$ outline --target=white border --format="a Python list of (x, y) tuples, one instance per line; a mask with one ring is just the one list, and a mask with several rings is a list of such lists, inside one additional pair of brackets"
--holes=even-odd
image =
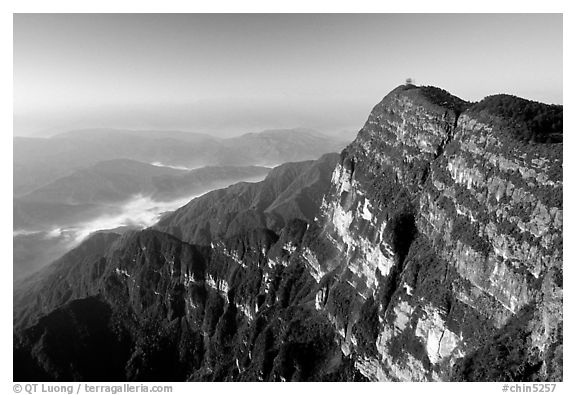
[[(576, 70), (574, 62), (574, 28), (576, 21), (569, 1), (511, 1), (485, 0), (472, 2), (456, 1), (398, 1), (391, 4), (381, 1), (347, 1), (325, 2), (306, 0), (294, 0), (282, 3), (267, 1), (241, 0), (192, 2), (188, 1), (130, 1), (108, 0), (95, 1), (49, 0), (11, 1), (3, 3), (0, 19), (2, 58), (2, 73), (1, 130), (2, 184), (5, 188), (2, 198), (2, 251), (5, 258), (2, 285), (3, 324), (1, 328), (2, 350), (2, 384), (6, 394), (12, 393), (12, 350), (12, 326), (12, 192), (10, 188), (12, 181), (12, 12), (156, 12), (317, 12), (321, 13), (330, 12), (428, 12), (433, 13), (450, 12), (496, 12), (500, 13), (519, 12), (564, 12), (564, 70)], [(361, 385), (365, 391), (384, 392), (455, 393), (484, 394), (501, 393), (501, 385), (493, 383), (449, 383), (429, 384), (407, 383), (375, 383), (369, 384), (327, 383), (279, 385), (238, 383), (228, 384), (200, 383), (196, 384), (174, 383), (174, 393), (205, 392), (252, 393), (256, 390), (273, 391), (279, 394), (292, 394), (295, 390), (316, 391), (328, 391), (335, 393), (355, 391), (355, 385)], [(575, 393), (574, 362), (575, 341), (571, 335), (575, 331), (574, 315), (571, 311), (574, 305), (574, 292), (571, 285), (574, 278), (574, 233), (575, 211), (570, 204), (564, 206), (564, 245), (565, 320), (564, 355), (564, 382), (558, 386), (555, 393)], [(571, 155), (575, 145), (573, 113), (574, 105), (574, 74), (569, 72), (564, 74), (564, 106), (569, 109), (565, 115), (564, 145), (565, 149), (564, 202), (576, 202), (574, 183), (571, 176), (575, 170), (575, 156)]]

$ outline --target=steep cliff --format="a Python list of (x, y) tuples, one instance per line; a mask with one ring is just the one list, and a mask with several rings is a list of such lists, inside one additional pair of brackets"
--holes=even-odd
[[(219, 192), (211, 196), (235, 196), (228, 202), (200, 198), (160, 224), (159, 229), (90, 239), (95, 248), (79, 248), (22, 286), (15, 297), (15, 370), (21, 378), (102, 379), (121, 377), (138, 380), (508, 380), (562, 380), (562, 144), (545, 142), (558, 140), (558, 118), (553, 118), (554, 138), (521, 139), (506, 111), (495, 111), (494, 102), (469, 104), (438, 88), (405, 86), (393, 90), (375, 107), (355, 141), (342, 152), (333, 172), (313, 172), (330, 184), (325, 188), (308, 188), (323, 182), (296, 182), (294, 191), (306, 190), (305, 202), (322, 202), (311, 215), (290, 208), (277, 222), (269, 213), (294, 199), (269, 198), (275, 172), (248, 192), (233, 194)], [(94, 326), (103, 332), (81, 334), (104, 344), (116, 344), (118, 370), (87, 371), (74, 353), (62, 357), (55, 348), (62, 330), (84, 345), (74, 330), (54, 328), (55, 316), (78, 321), (82, 328), (89, 319), (78, 315), (78, 304), (92, 304), (106, 312)], [(255, 226), (236, 227), (229, 233), (230, 214), (247, 213), (255, 204), (267, 213)], [(197, 217), (212, 229), (224, 220), (225, 225), (195, 246), (198, 226), (190, 214), (214, 213)], [(506, 97), (512, 104), (521, 99)]]
[[(342, 154), (340, 163), (333, 173), (331, 191), (324, 200), (323, 232), (336, 249), (331, 257), (320, 257), (326, 252), (310, 250), (304, 254), (316, 278), (334, 277), (333, 284), (318, 293), (319, 308), (329, 313), (341, 336), (341, 346), (345, 354), (355, 354), (356, 366), (367, 377), (374, 380), (558, 379), (561, 375), (562, 309), (562, 145), (524, 143), (511, 134), (508, 121), (482, 109), (482, 103), (471, 106), (439, 89), (399, 87), (375, 107), (357, 138)], [(519, 326), (520, 332), (510, 337)]]

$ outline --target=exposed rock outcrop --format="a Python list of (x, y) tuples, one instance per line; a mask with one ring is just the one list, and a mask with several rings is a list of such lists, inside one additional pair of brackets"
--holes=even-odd
[[(342, 336), (342, 352), (358, 354), (356, 366), (367, 377), (374, 380), (469, 380), (463, 366), (469, 363), (470, 353), (493, 342), (494, 336), (501, 336), (507, 325), (522, 316), (525, 333), (522, 344), (524, 360), (517, 356), (507, 356), (510, 366), (481, 377), (487, 380), (510, 379), (545, 379), (558, 376), (558, 361), (548, 359), (556, 354), (562, 326), (562, 210), (561, 145), (522, 143), (509, 134), (504, 120), (465, 110), (468, 105), (438, 88), (400, 88), (389, 94), (373, 111), (357, 138), (344, 152), (333, 174), (331, 191), (324, 200), (323, 232), (338, 252), (328, 259), (320, 259), (308, 251), (305, 256), (317, 278), (336, 273), (337, 282), (328, 292), (327, 303), (322, 308), (330, 313)], [(372, 331), (377, 337), (366, 339), (361, 310), (368, 303), (379, 312)], [(520, 365), (514, 373), (509, 372), (512, 365)], [(347, 309), (340, 308), (345, 298)]]

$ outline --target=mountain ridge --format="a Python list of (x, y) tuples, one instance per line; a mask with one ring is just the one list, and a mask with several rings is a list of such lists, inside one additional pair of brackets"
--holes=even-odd
[(264, 180), (256, 184), (236, 184), (224, 190), (214, 191), (194, 200), (159, 222), (155, 227), (193, 244), (209, 244), (215, 236), (232, 236), (246, 230), (261, 227), (277, 231), (285, 225), (288, 219), (300, 218), (311, 222), (317, 213), (316, 209), (319, 205), (318, 196), (322, 196), (328, 187), (328, 174), (336, 164), (337, 154), (327, 154), (316, 161), (310, 161), (284, 164), (273, 169)]
[(334, 137), (324, 135), (304, 129), (286, 129), (247, 134), (231, 138), (216, 139), (186, 132), (173, 132), (167, 136), (160, 131), (143, 132), (103, 129), (89, 130), (66, 133), (57, 138), (14, 138), (14, 196), (21, 196), (58, 178), (101, 161), (115, 159), (131, 159), (142, 162), (151, 163), (159, 162), (171, 166), (194, 168), (206, 166), (263, 166), (272, 167), (285, 162), (316, 159), (323, 154), (341, 149), (346, 143)]

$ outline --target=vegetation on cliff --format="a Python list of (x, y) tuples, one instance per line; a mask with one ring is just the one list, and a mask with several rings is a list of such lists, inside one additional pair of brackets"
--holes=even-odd
[(513, 136), (522, 141), (540, 143), (558, 143), (562, 142), (563, 130), (563, 106), (559, 105), (549, 105), (520, 98), (515, 96), (503, 94), (489, 96), (475, 104), (470, 109), (471, 112), (479, 115), (489, 115), (496, 116), (503, 120), (510, 129)]

